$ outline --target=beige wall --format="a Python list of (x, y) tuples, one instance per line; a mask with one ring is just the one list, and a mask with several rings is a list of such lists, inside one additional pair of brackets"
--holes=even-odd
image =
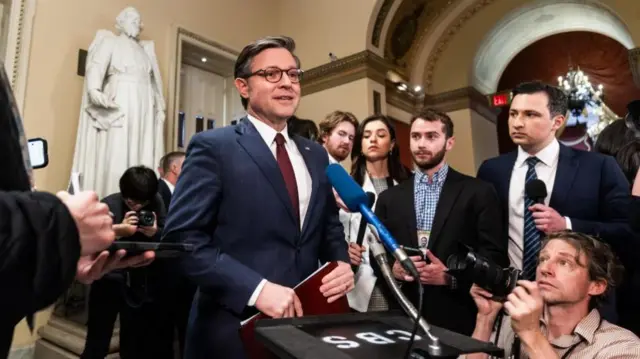
[(474, 171), (472, 175), (476, 174), (479, 167), (484, 160), (497, 156), (499, 154), (496, 124), (486, 119), (474, 110), (470, 110), (472, 139), (474, 160)]
[(448, 113), (454, 124), (455, 146), (447, 155), (447, 161), (452, 167), (461, 172), (471, 176), (475, 176), (479, 167), (484, 160), (498, 155), (497, 136), (495, 125), (487, 120), (472, 109), (463, 109), (454, 111)]
[(387, 110), (386, 115), (390, 116), (399, 121), (404, 122), (408, 124), (411, 120), (412, 114), (404, 110), (389, 104), (387, 104)]
[(376, 0), (280, 0), (281, 6), (279, 16), (279, 33), (294, 37), (297, 43), (297, 53), (301, 60), (303, 69), (309, 69), (328, 62), (330, 51), (340, 58), (365, 50), (368, 25)]

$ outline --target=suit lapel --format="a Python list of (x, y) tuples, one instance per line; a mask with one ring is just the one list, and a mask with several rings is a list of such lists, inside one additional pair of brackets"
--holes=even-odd
[(318, 192), (319, 184), (318, 177), (323, 169), (314, 167), (314, 161), (312, 161), (312, 155), (310, 146), (305, 146), (302, 142), (301, 137), (292, 134), (291, 136), (303, 158), (310, 175), (312, 182), (312, 186), (310, 198), (305, 217), (303, 220), (302, 233), (304, 234), (307, 227), (313, 211), (315, 209), (316, 199)]
[(503, 203), (505, 203), (508, 208), (509, 198), (510, 183), (516, 160), (517, 160), (517, 151), (513, 151), (506, 156), (504, 161), (500, 165), (500, 167), (496, 176), (499, 183), (498, 193)]
[(399, 203), (403, 204), (401, 207), (402, 212), (402, 217), (407, 219), (407, 224), (410, 235), (411, 241), (412, 246), (418, 246), (417, 227), (417, 223), (415, 207), (414, 190), (414, 179), (412, 176), (411, 178), (402, 183), (397, 186), (402, 189), (400, 195), (401, 197)]
[(571, 187), (578, 168), (577, 160), (575, 159), (573, 150), (563, 145), (560, 145), (560, 149), (556, 174), (549, 206), (556, 209), (563, 208), (567, 194), (571, 191)]
[(272, 152), (256, 129), (247, 118), (243, 118), (235, 130), (239, 135), (236, 141), (241, 145), (274, 188), (277, 195), (283, 203), (293, 221), (297, 222), (296, 217), (293, 212), (293, 206), (289, 197), (283, 177), (275, 158)]
[(428, 248), (432, 250), (445, 223), (457, 198), (460, 193), (458, 177), (458, 173), (451, 168), (449, 168), (437, 205), (432, 227), (429, 237)]

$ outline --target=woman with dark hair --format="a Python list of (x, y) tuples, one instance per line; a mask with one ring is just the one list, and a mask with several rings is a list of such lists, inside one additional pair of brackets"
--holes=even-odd
[[(377, 198), (380, 193), (389, 188), (408, 178), (411, 172), (402, 165), (396, 141), (395, 129), (391, 121), (387, 116), (379, 115), (374, 115), (365, 119), (359, 126), (356, 132), (352, 154), (352, 168), (351, 175), (358, 184), (362, 186), (365, 192), (375, 193)], [(377, 283), (377, 279), (370, 264), (369, 248), (366, 239), (370, 231), (365, 227), (361, 228), (362, 216), (358, 213), (351, 213), (343, 224), (345, 228), (346, 238), (350, 245), (349, 250), (352, 265), (358, 265), (355, 280), (355, 288), (347, 295), (351, 307), (361, 312), (370, 311), (382, 311), (388, 309), (388, 303)], [(356, 244), (359, 237), (363, 238), (361, 247)], [(372, 208), (375, 209), (375, 201)]]
[(389, 187), (389, 182), (387, 179), (397, 182), (407, 179), (411, 172), (401, 163), (399, 150), (396, 144), (396, 135), (395, 128), (389, 117), (382, 115), (372, 115), (361, 122), (355, 136), (353, 149), (351, 154), (352, 162), (352, 166), (351, 175), (358, 184), (364, 185), (367, 175), (372, 178), (372, 182), (380, 187), (381, 191), (376, 191), (376, 195), (380, 193), (385, 189)]

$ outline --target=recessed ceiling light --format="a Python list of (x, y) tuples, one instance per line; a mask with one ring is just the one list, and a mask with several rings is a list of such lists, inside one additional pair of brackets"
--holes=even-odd
[(201, 60), (203, 63), (206, 62), (207, 62), (207, 58), (206, 57), (202, 57)]

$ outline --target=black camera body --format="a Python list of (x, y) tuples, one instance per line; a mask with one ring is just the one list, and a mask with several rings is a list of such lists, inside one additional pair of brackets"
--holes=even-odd
[(142, 210), (135, 213), (138, 218), (138, 226), (141, 227), (151, 227), (154, 225), (155, 221), (155, 217), (153, 211)]
[(448, 273), (460, 280), (469, 280), (477, 285), (493, 294), (496, 300), (504, 299), (517, 286), (517, 282), (523, 278), (522, 271), (511, 267), (507, 268), (503, 268), (490, 262), (490, 261), (469, 249), (466, 254), (454, 254), (449, 257), (447, 261)]

